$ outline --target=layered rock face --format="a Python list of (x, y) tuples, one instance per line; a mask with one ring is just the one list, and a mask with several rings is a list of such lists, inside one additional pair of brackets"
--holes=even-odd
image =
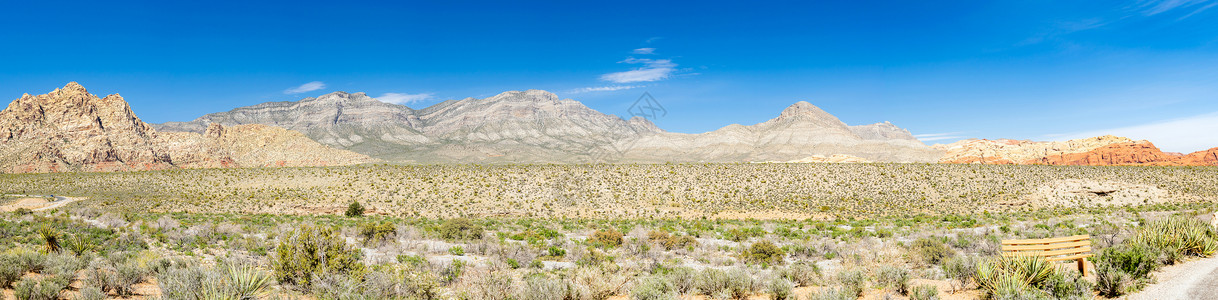
[(1135, 141), (1124, 137), (1108, 136), (1097, 137), (1059, 142), (1041, 142), (1006, 140), (965, 140), (950, 144), (932, 146), (947, 152), (940, 162), (947, 163), (1021, 164), (1072, 165), (1090, 165), (1094, 166), (1115, 165), (1199, 166), (1211, 166), (1218, 165), (1218, 148), (1193, 153), (1186, 155), (1164, 152), (1148, 141)]
[(372, 161), (364, 155), (329, 148), (310, 140), (298, 133), (294, 134), (281, 129), (265, 128), (216, 129), (215, 134), (160, 133), (137, 117), (123, 98), (116, 94), (101, 98), (91, 94), (79, 84), (74, 82), (45, 95), (32, 96), (27, 94), (12, 102), (0, 115), (0, 170), (14, 173), (37, 172), (93, 172), (154, 170), (185, 167), (237, 167), (248, 166), (353, 164)]
[(401, 105), (382, 103), (361, 93), (350, 94), (338, 92), (294, 102), (267, 103), (204, 116), (191, 122), (161, 124), (160, 130), (201, 132), (211, 122), (224, 125), (267, 124), (299, 131), (322, 143), (388, 160), (425, 163), (486, 162), (541, 163), (552, 162), (683, 162), (714, 161), (719, 162), (799, 160), (814, 155), (846, 154), (874, 161), (936, 161), (940, 153), (924, 145), (906, 131), (889, 123), (848, 127), (835, 117), (806, 102), (797, 103), (769, 122), (750, 126), (733, 125), (705, 134), (666, 133), (644, 118), (636, 117), (629, 120), (601, 113), (573, 100), (558, 98), (555, 94), (538, 90), (506, 92), (486, 99), (449, 100), (417, 111)]

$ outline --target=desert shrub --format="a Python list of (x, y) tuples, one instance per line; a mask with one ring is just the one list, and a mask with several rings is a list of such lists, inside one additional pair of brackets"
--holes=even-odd
[(360, 233), (364, 240), (365, 245), (379, 245), (392, 238), (396, 235), (396, 229), (394, 225), (387, 221), (382, 222), (368, 222), (360, 225)]
[(908, 283), (910, 278), (909, 271), (903, 268), (889, 266), (881, 269), (879, 275), (876, 279), (877, 283), (890, 291), (898, 293), (902, 295), (908, 295), (909, 291), (909, 287)]
[(1122, 244), (1102, 250), (1095, 258), (1095, 265), (1106, 265), (1122, 271), (1136, 278), (1144, 278), (1157, 268), (1158, 264), (1161, 260), (1162, 253), (1150, 249), (1146, 246), (1137, 244), (1131, 245)]
[(72, 300), (102, 300), (106, 299), (107, 295), (103, 292), (102, 292), (100, 288), (91, 286), (85, 286), (78, 291), (81, 293)]
[(586, 252), (575, 262), (579, 265), (584, 266), (599, 266), (603, 264), (615, 262), (616, 257), (612, 256), (607, 253), (596, 248), (589, 247)]
[(543, 275), (537, 275), (533, 276), (528, 276), (518, 290), (516, 298), (519, 300), (540, 300), (563, 299), (571, 299), (570, 290), (569, 286), (563, 280), (557, 279), (552, 279)]
[(310, 280), (311, 284), (310, 291), (320, 299), (373, 299), (363, 294), (363, 287), (361, 281), (345, 274), (325, 273), (327, 274), (314, 274), (314, 277)]
[(363, 216), (365, 212), (365, 208), (357, 201), (353, 201), (348, 207), (345, 212), (345, 216), (350, 217), (356, 217)]
[(446, 285), (450, 284), (456, 281), (464, 273), (466, 265), (464, 261), (457, 260), (453, 260), (441, 269), (439, 276), (440, 276), (440, 282)]
[(1096, 264), (1095, 275), (1096, 273), (1096, 282), (1095, 289), (1099, 295), (1110, 298), (1115, 298), (1140, 289), (1138, 286), (1141, 280), (1137, 280), (1132, 276), (1120, 268), (1107, 264)]
[(674, 290), (681, 295), (693, 293), (697, 288), (697, 284), (698, 272), (692, 268), (686, 267), (673, 268), (667, 275), (669, 282), (673, 283)]
[(576, 300), (577, 299), (605, 300), (620, 293), (624, 284), (630, 280), (619, 274), (615, 274), (613, 270), (603, 267), (582, 267), (572, 270), (571, 276)]
[(939, 300), (938, 292), (939, 293), (938, 289), (934, 286), (930, 285), (918, 285), (911, 288), (909, 296), (911, 300)]
[(1043, 295), (1042, 289), (1056, 276), (1061, 276), (1057, 267), (1052, 263), (1041, 257), (1033, 256), (1017, 256), (1013, 257), (997, 257), (984, 262), (978, 265), (976, 281), (985, 294), (993, 298), (1002, 298), (1010, 294), (1021, 295)]
[(11, 287), (14, 282), (18, 281), (25, 272), (25, 267), (20, 264), (16, 259), (7, 255), (0, 256), (0, 289)]
[(438, 233), (441, 238), (447, 240), (464, 240), (481, 239), (483, 235), (483, 228), (470, 220), (465, 218), (456, 218), (447, 220), (438, 228)]
[(309, 225), (305, 225), (296, 230), (279, 243), (271, 260), (271, 267), (277, 280), (283, 283), (289, 283), (304, 287), (310, 287), (310, 280), (317, 274), (350, 274), (358, 276), (364, 272), (365, 267), (361, 261), (362, 252), (347, 245), (343, 239), (333, 230)]
[(19, 267), (21, 269), (21, 273), (30, 272), (41, 272), (45, 266), (46, 259), (45, 255), (27, 247), (17, 247), (9, 249), (5, 252), (4, 256), (9, 257), (12, 263)]
[(620, 246), (623, 242), (623, 233), (611, 229), (609, 230), (599, 230), (595, 231), (588, 241), (591, 244), (598, 247), (615, 247)]
[(1042, 285), (1041, 289), (1047, 292), (1052, 298), (1059, 299), (1083, 299), (1092, 297), (1091, 293), (1095, 285), (1089, 281), (1082, 278), (1079, 273), (1067, 272), (1059, 272), (1050, 278)]
[(761, 241), (753, 244), (742, 252), (741, 256), (744, 261), (752, 263), (765, 264), (779, 264), (784, 260), (785, 252), (770, 241)]
[(546, 250), (550, 255), (552, 257), (562, 257), (567, 255), (567, 249), (559, 248), (561, 247), (550, 246), (550, 248)]
[(53, 276), (40, 279), (29, 278), (21, 280), (14, 284), (14, 296), (19, 300), (54, 300), (58, 299), (60, 292), (68, 287), (69, 280), (63, 277)]
[(826, 288), (808, 295), (808, 300), (854, 300), (858, 299), (858, 296), (854, 295), (853, 291), (849, 291), (848, 288), (838, 287), (831, 288)]
[(472, 278), (468, 292), (472, 299), (497, 300), (511, 299), (514, 294), (514, 281), (511, 275), (505, 272), (493, 272), (476, 274)]
[(658, 244), (662, 246), (667, 250), (679, 249), (684, 248), (692, 247), (697, 245), (697, 240), (691, 236), (685, 235), (675, 235), (660, 231), (652, 231), (648, 233), (648, 239), (650, 242)]
[(975, 257), (969, 256), (961, 256), (957, 257), (953, 257), (945, 261), (943, 267), (944, 274), (949, 280), (954, 290), (959, 290), (966, 287), (975, 280), (977, 269), (977, 262)]
[(921, 238), (914, 241), (910, 246), (910, 251), (923, 262), (930, 265), (937, 265), (949, 258), (955, 255), (955, 251), (945, 244), (942, 240), (934, 238)]
[(821, 275), (820, 267), (815, 264), (804, 261), (800, 261), (791, 264), (784, 268), (778, 270), (779, 276), (788, 280), (799, 286), (809, 286), (814, 285)]
[(465, 249), (460, 246), (453, 246), (448, 249), (448, 252), (453, 255), (459, 256), (463, 256), (465, 253)]
[(742, 299), (752, 292), (754, 283), (753, 278), (746, 273), (741, 269), (734, 269), (729, 272), (709, 268), (704, 270), (699, 274), (697, 287), (701, 293), (712, 296), (725, 296), (731, 299)]
[(66, 254), (55, 254), (47, 255), (43, 274), (47, 275), (64, 276), (71, 278), (75, 276), (76, 272), (86, 267), (88, 263), (83, 259), (74, 255), (64, 253)]
[(850, 270), (845, 270), (839, 273), (837, 277), (838, 282), (842, 285), (842, 290), (853, 298), (861, 297), (863, 292), (866, 288), (867, 279), (866, 276), (862, 270), (854, 269)]
[(677, 299), (677, 295), (676, 290), (673, 284), (668, 278), (657, 276), (653, 276), (641, 280), (630, 292), (631, 299), (638, 300), (654, 300)]
[(794, 299), (793, 290), (795, 285), (790, 281), (781, 277), (775, 277), (766, 282), (765, 291), (771, 295), (773, 300), (781, 300)]

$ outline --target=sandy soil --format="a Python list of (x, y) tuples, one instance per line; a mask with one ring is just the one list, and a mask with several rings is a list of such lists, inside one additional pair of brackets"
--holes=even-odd
[(16, 210), (20, 208), (34, 209), (41, 208), (48, 205), (51, 202), (44, 198), (20, 198), (4, 205), (0, 205), (0, 212), (10, 212)]

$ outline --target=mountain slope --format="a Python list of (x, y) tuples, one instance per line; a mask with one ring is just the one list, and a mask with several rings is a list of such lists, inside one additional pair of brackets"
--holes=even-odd
[(247, 127), (226, 129), (217, 127), (208, 135), (189, 133), (160, 133), (138, 118), (124, 99), (116, 94), (101, 98), (91, 94), (79, 84), (72, 82), (47, 94), (34, 96), (25, 94), (0, 112), (0, 171), (20, 173), (29, 172), (62, 172), (77, 171), (92, 172), (154, 170), (184, 167), (223, 167), (331, 164), (349, 164), (371, 161), (365, 155), (327, 148), (298, 133), (288, 133), (281, 129)]
[(782, 161), (802, 159), (814, 155), (847, 154), (875, 161), (935, 161), (940, 153), (918, 141), (907, 131), (889, 123), (855, 126), (848, 126), (830, 114), (806, 102), (800, 102), (788, 108), (776, 119), (752, 126), (732, 125), (704, 134), (666, 133), (644, 118), (635, 117), (628, 120), (598, 112), (577, 101), (558, 98), (555, 94), (539, 90), (505, 92), (485, 99), (450, 100), (418, 110), (398, 105), (382, 103), (361, 93), (351, 94), (338, 92), (294, 102), (272, 102), (206, 115), (191, 122), (162, 124), (157, 127), (162, 130), (199, 132), (212, 122), (224, 125), (267, 124), (299, 131), (322, 143), (388, 160), (425, 163), (486, 162), (542, 163), (555, 162), (609, 162)]

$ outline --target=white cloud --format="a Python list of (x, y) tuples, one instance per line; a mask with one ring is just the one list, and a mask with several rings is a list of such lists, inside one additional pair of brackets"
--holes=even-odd
[(921, 141), (925, 142), (934, 141), (956, 139), (961, 139), (967, 137), (960, 134), (969, 133), (967, 132), (950, 132), (946, 133), (940, 133), (922, 134), (914, 135), (914, 137)]
[(568, 93), (576, 94), (581, 93), (596, 92), (615, 91), (629, 89), (637, 88), (643, 86), (627, 85), (616, 85), (614, 86), (588, 87), (581, 88), (568, 91)]
[(639, 49), (634, 49), (632, 52), (635, 54), (646, 54), (650, 55), (651, 54), (656, 54), (653, 52), (657, 49), (653, 48), (637, 48)]
[(1164, 151), (1188, 153), (1218, 147), (1218, 135), (1212, 134), (1218, 131), (1218, 112), (1206, 114), (1118, 128), (1061, 134), (1047, 135), (1045, 136), (1065, 140), (1107, 135), (1113, 135), (1126, 137), (1137, 140), (1148, 140)]
[(641, 59), (630, 57), (625, 60), (618, 63), (635, 64), (643, 64), (643, 67), (628, 71), (611, 73), (605, 74), (600, 77), (601, 80), (617, 83), (646, 82), (656, 81), (665, 79), (671, 76), (676, 70), (677, 65), (668, 59)]
[(426, 100), (433, 98), (434, 94), (432, 93), (413, 94), (401, 93), (385, 93), (380, 96), (375, 98), (383, 102), (402, 105), (416, 102)]
[(290, 88), (285, 90), (283, 94), (296, 94), (308, 92), (323, 89), (326, 87), (324, 83), (320, 81), (312, 81), (314, 82), (309, 82), (301, 85), (297, 87)]

